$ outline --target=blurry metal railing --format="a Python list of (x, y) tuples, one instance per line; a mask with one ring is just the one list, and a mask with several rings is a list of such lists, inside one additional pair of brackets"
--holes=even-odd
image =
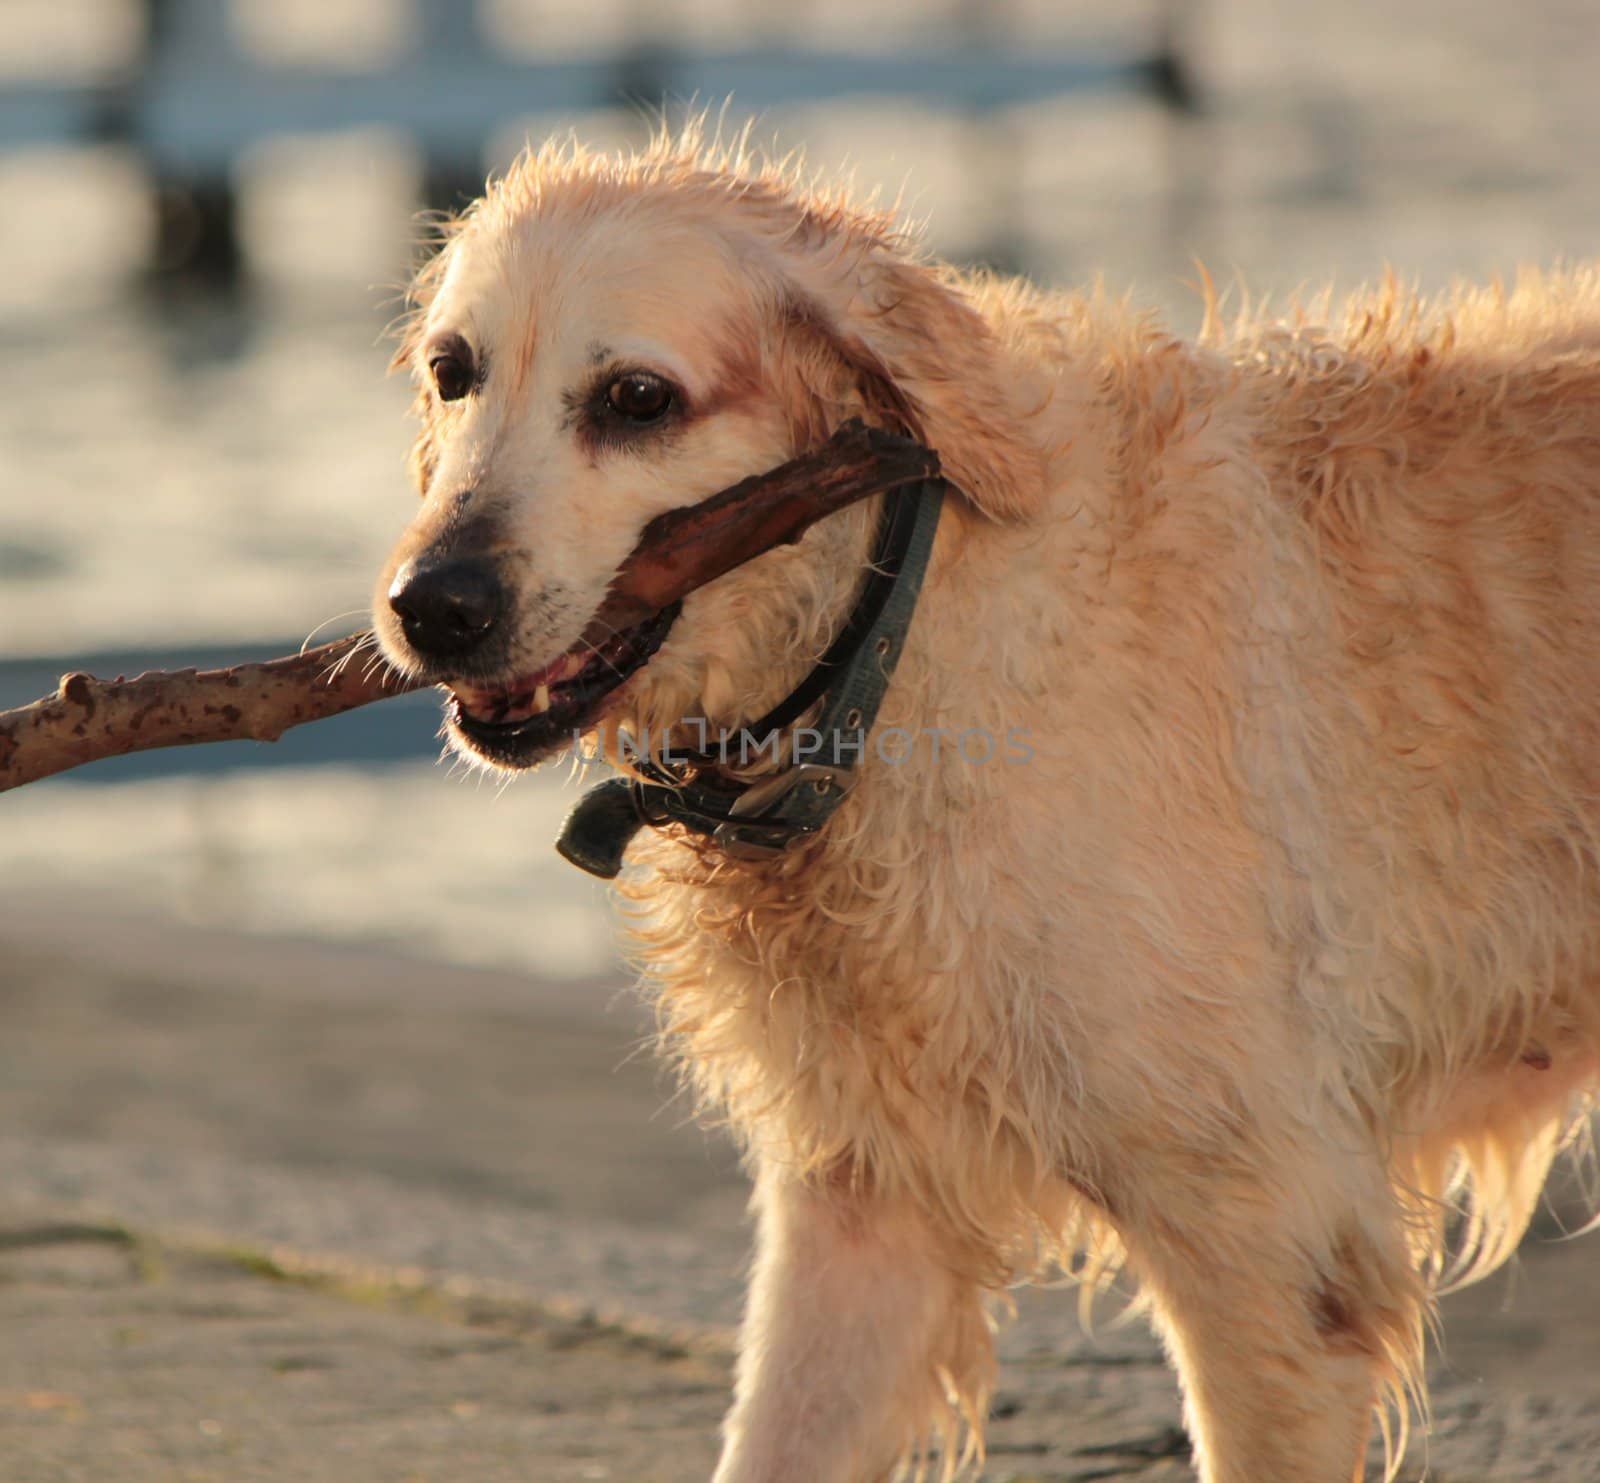
[[(1194, 8), (1184, 0), (1167, 0), (1155, 39), (1146, 49), (1051, 56), (1002, 48), (986, 40), (938, 44), (915, 38), (891, 54), (824, 50), (777, 44), (713, 52), (682, 51), (653, 40), (604, 59), (514, 60), (495, 55), (483, 33), (474, 0), (415, 0), (421, 23), (410, 55), (382, 71), (344, 72), (276, 65), (251, 58), (237, 41), (226, 0), (142, 0), (145, 42), (136, 63), (120, 75), (92, 83), (17, 82), (0, 89), (0, 150), (47, 144), (113, 142), (132, 148), (145, 165), (157, 203), (155, 266), (218, 277), (233, 276), (241, 264), (234, 223), (234, 164), (247, 149), (270, 136), (386, 126), (414, 137), (425, 160), (423, 192), (428, 204), (449, 206), (479, 189), (485, 144), (506, 121), (535, 112), (575, 112), (618, 103), (658, 105), (664, 98), (732, 99), (748, 111), (845, 98), (888, 96), (920, 101), (979, 117), (1020, 105), (1076, 93), (1143, 92), (1180, 116), (1196, 109), (1193, 71), (1177, 18)], [(966, 38), (984, 7), (969, 6)]]

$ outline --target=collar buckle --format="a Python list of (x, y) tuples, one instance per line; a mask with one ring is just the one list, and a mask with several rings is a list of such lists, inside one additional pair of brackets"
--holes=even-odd
[[(781, 854), (795, 842), (814, 833), (856, 780), (850, 768), (805, 761), (750, 785), (728, 808), (728, 815), (712, 832), (712, 840), (731, 857), (746, 860), (765, 860)], [(771, 817), (795, 790), (808, 787), (826, 807), (814, 823), (807, 818), (791, 816)]]

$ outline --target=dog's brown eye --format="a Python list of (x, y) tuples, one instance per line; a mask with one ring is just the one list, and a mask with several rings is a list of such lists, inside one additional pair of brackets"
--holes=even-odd
[(453, 352), (444, 352), (429, 361), (429, 368), (442, 401), (451, 402), (465, 397), (473, 388), (477, 374), (469, 358)]
[(673, 387), (660, 377), (648, 372), (629, 372), (612, 381), (606, 392), (607, 405), (615, 412), (631, 421), (642, 423), (654, 422), (663, 417), (673, 404)]

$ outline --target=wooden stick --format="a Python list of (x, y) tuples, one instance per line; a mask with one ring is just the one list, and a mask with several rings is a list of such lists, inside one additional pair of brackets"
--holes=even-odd
[[(287, 729), (420, 687), (381, 661), (372, 634), (363, 633), (284, 658), (210, 671), (159, 671), (105, 682), (75, 671), (64, 676), (56, 693), (0, 715), (0, 792), (101, 758), (161, 747), (238, 739), (275, 740)], [(817, 450), (686, 507), (665, 513), (649, 523), (621, 568), (584, 638), (594, 644), (635, 625), (768, 549), (797, 540), (812, 523), (867, 496), (938, 476), (938, 456), (922, 445), (851, 421)]]
[(0, 792), (100, 758), (155, 748), (237, 739), (276, 740), (286, 729), (415, 688), (380, 659), (370, 632), (319, 646), (296, 656), (214, 670), (153, 671), (132, 679), (99, 680), (79, 671), (64, 675), (55, 694), (0, 714)]
[(668, 511), (646, 525), (634, 549), (621, 566), (606, 599), (584, 637), (595, 644), (664, 610), (677, 600), (767, 550), (796, 540), (817, 520), (870, 495), (938, 476), (938, 455), (915, 442), (871, 428), (853, 419), (817, 450), (734, 485), (694, 505)]

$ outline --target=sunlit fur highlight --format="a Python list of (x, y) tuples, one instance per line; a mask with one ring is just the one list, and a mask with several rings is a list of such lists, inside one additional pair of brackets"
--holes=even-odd
[[(994, 1367), (985, 1298), (1061, 1264), (1099, 1279), (1126, 1260), (1179, 1369), (1204, 1480), (1345, 1480), (1358, 1471), (1374, 1403), (1421, 1401), (1422, 1339), (1438, 1284), (1482, 1277), (1516, 1246), (1555, 1154), (1580, 1125), (1596, 1075), (1600, 996), (1600, 281), (1588, 267), (1426, 301), (1392, 281), (1350, 300), (1226, 322), (1208, 283), (1206, 331), (1192, 343), (1104, 295), (1058, 295), (925, 263), (889, 217), (694, 133), (625, 159), (554, 147), (522, 160), (456, 228), (418, 283), (405, 363), (451, 252), (492, 253), (530, 223), (625, 216), (650, 230), (733, 232), (753, 243), (755, 377), (782, 414), (783, 438), (749, 448), (748, 473), (820, 440), (849, 414), (914, 431), (940, 450), (961, 496), (951, 508), (880, 727), (1026, 729), (1029, 764), (974, 766), (950, 754), (894, 768), (873, 757), (824, 836), (766, 864), (737, 861), (671, 830), (641, 836), (625, 884), (668, 1055), (748, 1150), (766, 1226), (722, 1481), (774, 1476), (782, 1411), (769, 1373), (795, 1324), (849, 1325), (818, 1288), (806, 1320), (788, 1310), (806, 1267), (929, 1274), (897, 1307), (912, 1354), (859, 1356), (859, 1371), (830, 1377), (825, 1344), (789, 1385), (821, 1396), (876, 1376), (856, 1456), (953, 1471), (977, 1460)], [(699, 715), (736, 726), (782, 695), (826, 644), (861, 569), (874, 512), (857, 508), (698, 594), (608, 736)], [(877, 1477), (840, 1463), (801, 1428), (794, 1478)], [(425, 481), (439, 433), (425, 393), (416, 464)]]

